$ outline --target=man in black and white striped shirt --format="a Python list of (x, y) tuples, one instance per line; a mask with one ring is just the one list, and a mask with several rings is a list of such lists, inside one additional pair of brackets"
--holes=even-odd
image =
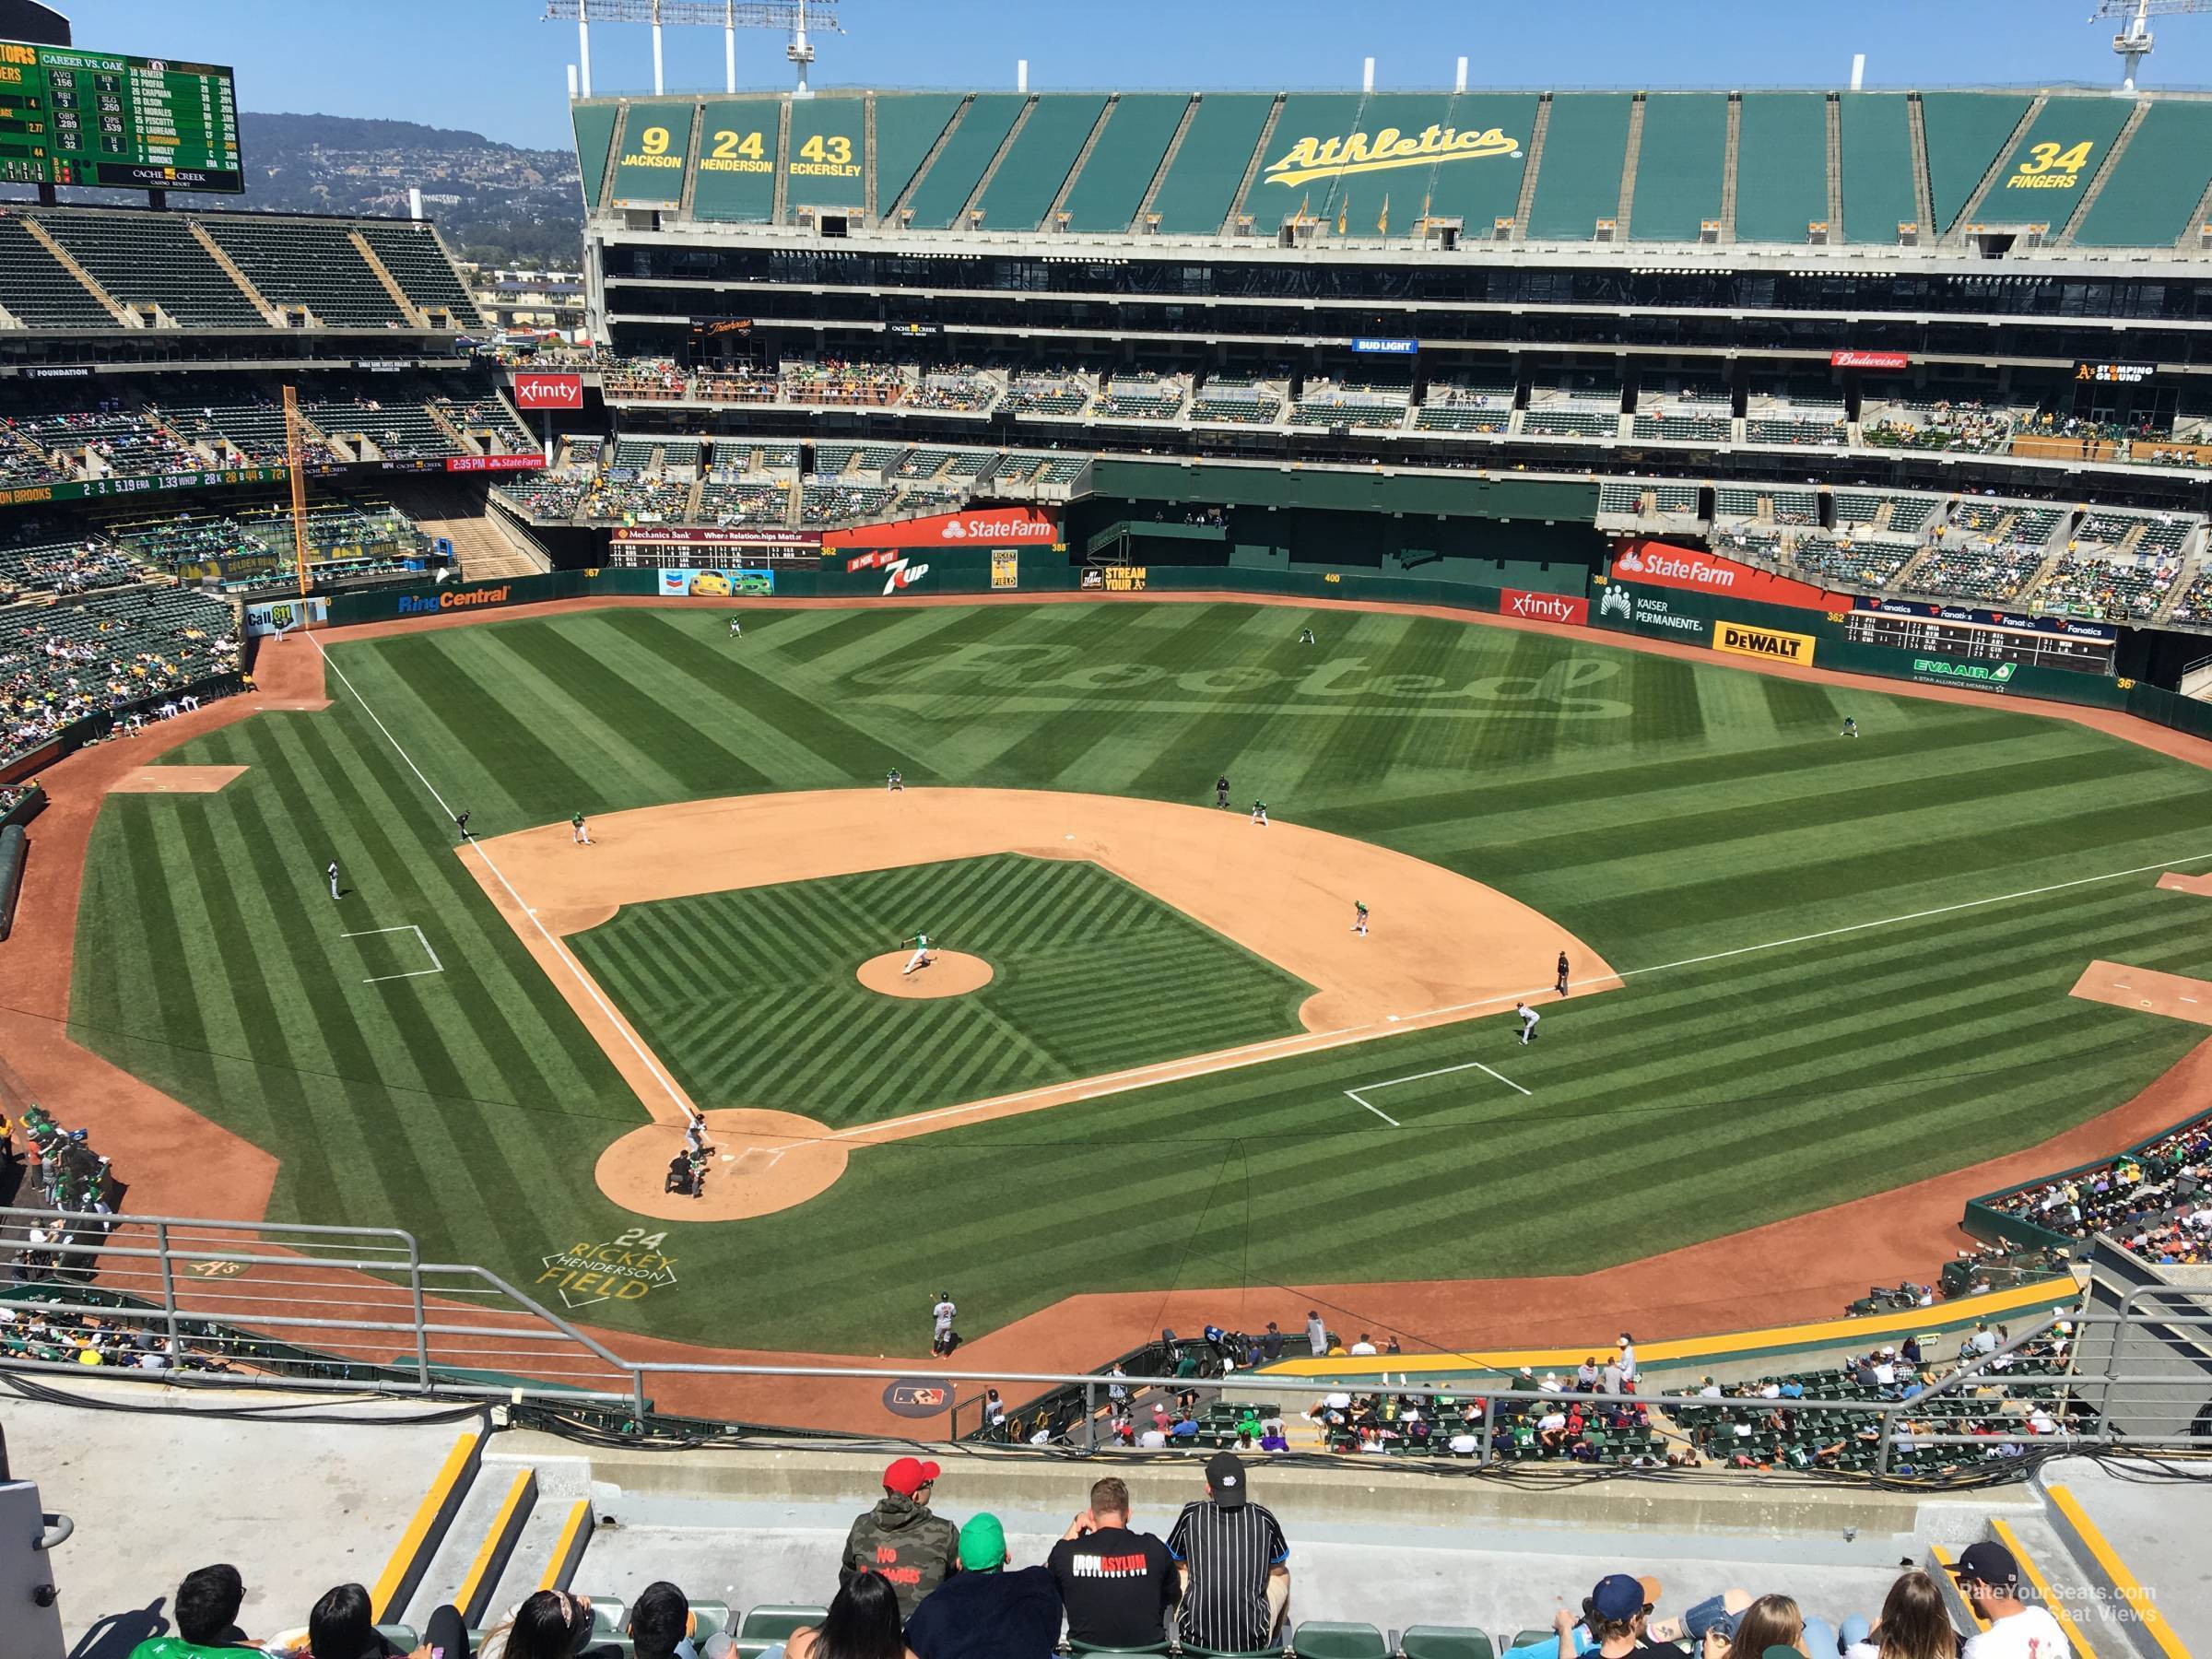
[(1275, 1516), (1264, 1507), (1250, 1502), (1245, 1465), (1235, 1454), (1222, 1451), (1206, 1463), (1207, 1500), (1186, 1504), (1167, 1539), (1168, 1551), (1181, 1569), (1183, 1589), (1176, 1621), (1182, 1643), (1221, 1652), (1246, 1653), (1266, 1649), (1290, 1593), (1287, 1541)]

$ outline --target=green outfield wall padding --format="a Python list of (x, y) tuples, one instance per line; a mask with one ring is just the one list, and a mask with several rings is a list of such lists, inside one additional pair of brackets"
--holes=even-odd
[(701, 111), (696, 180), (691, 211), (698, 219), (765, 225), (772, 218), (780, 103), (773, 99), (708, 100)]
[(697, 105), (690, 100), (633, 100), (625, 109), (617, 156), (612, 201), (618, 205), (673, 206), (679, 201)]
[(1626, 93), (1564, 93), (1553, 98), (1530, 216), (1528, 237), (1540, 241), (1589, 241), (1597, 222), (1617, 217), (1632, 100)]
[(978, 204), (985, 229), (1017, 229), (1040, 228), (1105, 106), (1103, 95), (1048, 94), (1038, 97), (1028, 119), (1009, 147)]
[[(1644, 100), (1644, 122), (1638, 156), (1630, 235), (1635, 241), (1697, 241), (1703, 220), (1721, 219), (1728, 117), (1726, 96), (1713, 93), (1649, 94)], [(1759, 157), (1755, 172), (1771, 172), (1795, 161), (1796, 157)], [(1824, 179), (1824, 169), (1813, 176)]]
[[(865, 100), (858, 95), (830, 95), (792, 100), (788, 153), (784, 159), (786, 211), (802, 206), (859, 207), (865, 204), (865, 169), (873, 163), (865, 149)], [(877, 123), (879, 137), (883, 131), (887, 99), (878, 100)], [(889, 197), (879, 194), (879, 202), (888, 208)]]
[(2030, 99), (2016, 93), (1935, 92), (1921, 97), (1935, 233), (1948, 231), (2030, 106)]
[(971, 100), (965, 114), (944, 140), (932, 162), (915, 185), (908, 203), (915, 228), (950, 229), (1029, 100), (1018, 94), (978, 94)]
[[(1899, 224), (1919, 222), (1908, 98), (1902, 94), (1853, 92), (1839, 95), (1840, 156), (1844, 241), (1854, 243), (1896, 246)], [(1739, 193), (1743, 176), (1739, 160)]]
[(597, 207), (604, 186), (619, 106), (612, 102), (603, 103), (578, 103), (572, 106), (572, 118), (581, 173), (582, 201), (587, 213)]
[(1099, 139), (1082, 167), (1063, 205), (1072, 231), (1112, 234), (1128, 229), (1191, 100), (1184, 94), (1124, 94), (1115, 102)]
[(2076, 233), (2077, 243), (2088, 246), (2164, 247), (2196, 229), (2189, 222), (2212, 174), (2212, 103), (2160, 101), (2152, 104), (2120, 156)]
[(912, 180), (914, 174), (962, 100), (959, 94), (927, 93), (876, 94), (875, 115), (877, 201), (878, 217), (888, 215)]
[[(1735, 229), (1735, 241), (1804, 245), (1809, 223), (1827, 220), (1827, 98), (1817, 93), (1756, 93), (1741, 98)], [(1643, 186), (1640, 176), (1633, 233), (1642, 236)], [(1647, 162), (1651, 152), (1649, 100), (1643, 153)]]
[[(1976, 218), (1990, 223), (2046, 222), (2055, 236), (2072, 216), (2102, 165), (2111, 146), (2133, 109), (2132, 101), (2110, 97), (2057, 97), (2050, 99), (2006, 159), (2004, 170), (1983, 200)], [(2199, 171), (2204, 171), (2204, 157), (2192, 158)]]
[(1267, 94), (1216, 94), (1204, 95), (1151, 206), (1164, 234), (1208, 234), (1221, 229), (1275, 100)]

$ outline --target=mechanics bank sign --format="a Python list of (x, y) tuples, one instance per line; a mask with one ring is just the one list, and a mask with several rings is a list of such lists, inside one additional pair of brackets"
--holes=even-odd
[(1477, 129), (1431, 124), (1412, 135), (1394, 126), (1384, 126), (1371, 134), (1362, 130), (1332, 136), (1300, 136), (1264, 173), (1265, 182), (1293, 185), (1311, 181), (1487, 158), (1521, 157), (1520, 141), (1506, 135), (1498, 128)]

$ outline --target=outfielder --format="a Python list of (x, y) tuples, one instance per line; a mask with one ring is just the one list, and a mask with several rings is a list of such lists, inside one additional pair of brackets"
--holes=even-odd
[(903, 776), (900, 771), (894, 769), (887, 772), (887, 793), (903, 793)]
[(337, 863), (334, 860), (327, 865), (326, 873), (331, 897), (335, 901), (339, 899), (339, 870)]
[(1858, 735), (1858, 730), (1854, 717), (1845, 717), (1840, 735), (1855, 738)]
[(730, 620), (728, 633), (732, 640), (742, 638), (742, 623), (738, 618), (733, 617)]
[(1301, 645), (1314, 645), (1316, 641), (1311, 627), (1300, 629), (1298, 641)]
[(912, 953), (901, 971), (902, 976), (908, 975), (928, 965), (933, 959), (934, 947), (929, 935), (923, 933), (899, 942), (903, 946), (912, 945), (913, 948)]
[(572, 844), (590, 845), (594, 844), (589, 835), (584, 817), (579, 810), (571, 817)]
[(1537, 1012), (1524, 1002), (1517, 1002), (1515, 1010), (1523, 1023), (1519, 1041), (1525, 1046), (1535, 1039), (1537, 1024), (1541, 1017)]

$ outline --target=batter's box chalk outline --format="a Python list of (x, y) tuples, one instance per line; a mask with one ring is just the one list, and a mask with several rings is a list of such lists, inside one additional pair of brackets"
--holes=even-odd
[(371, 983), (439, 974), (444, 971), (441, 962), (429, 943), (421, 926), (418, 924), (401, 924), (395, 926), (344, 933), (339, 937), (346, 939), (410, 932), (416, 935), (431, 965), (427, 969), (366, 978), (360, 982)]
[(1394, 1128), (1403, 1127), (1401, 1124), (1364, 1098), (1365, 1092), (1372, 1092), (1400, 1085), (1472, 1070), (1479, 1070), (1525, 1097), (1531, 1096), (1532, 1092), (1483, 1063), (1471, 1062), (1464, 1064), (1361, 1085), (1356, 1089), (1344, 1090), (1344, 1094)]

